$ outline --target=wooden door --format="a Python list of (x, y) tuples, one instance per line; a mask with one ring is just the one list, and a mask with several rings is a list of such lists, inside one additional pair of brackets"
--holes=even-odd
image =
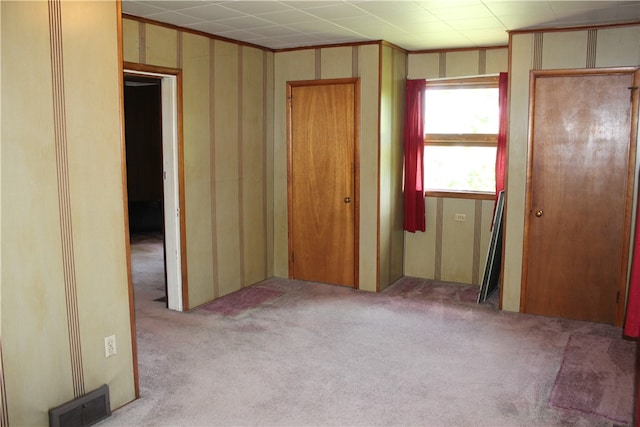
[(291, 278), (357, 287), (357, 193), (356, 182), (357, 98), (357, 79), (332, 81), (300, 82), (289, 84), (289, 175), (288, 179), (289, 251), (289, 272)]
[(534, 72), (531, 79), (530, 137), (527, 213), (525, 228), (525, 263), (522, 299), (523, 312), (613, 324), (622, 324), (628, 256), (635, 147), (635, 129), (637, 125), (637, 97), (630, 88), (638, 85), (638, 70), (620, 69), (616, 71)]

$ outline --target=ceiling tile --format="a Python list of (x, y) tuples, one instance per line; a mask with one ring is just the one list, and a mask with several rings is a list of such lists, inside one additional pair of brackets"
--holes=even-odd
[(186, 26), (197, 23), (204, 22), (202, 19), (191, 16), (186, 15), (176, 12), (167, 11), (159, 13), (148, 15), (149, 18), (155, 20), (162, 22), (170, 23), (174, 25), (181, 26)]
[(516, 30), (584, 25), (600, 25), (640, 21), (640, 1), (489, 0), (283, 0), (122, 0), (123, 12), (204, 32), (245, 41), (249, 40), (264, 47), (281, 48), (382, 39), (409, 50), (424, 50), (484, 46), (505, 45), (509, 42), (506, 30)]
[(123, 13), (131, 14), (136, 16), (145, 17), (150, 14), (163, 12), (165, 9), (158, 8), (153, 6), (146, 3), (128, 0), (123, 0), (122, 5)]
[(291, 9), (291, 10), (260, 14), (260, 18), (277, 24), (293, 24), (306, 22), (317, 21), (317, 18), (305, 12), (295, 9)]
[(208, 4), (205, 6), (203, 6), (192, 8), (182, 10), (181, 13), (191, 16), (197, 17), (206, 21), (210, 21), (233, 18), (242, 16), (246, 16), (245, 14), (240, 12), (229, 9), (217, 4)]
[(264, 13), (282, 12), (283, 11), (292, 10), (293, 8), (281, 2), (275, 1), (268, 1), (243, 0), (239, 1), (224, 2), (224, 7), (247, 14), (254, 15), (260, 15)]
[(200, 0), (147, 0), (144, 2), (153, 6), (167, 10), (171, 10), (175, 11), (199, 6), (203, 6), (204, 2)]
[(493, 17), (476, 18), (472, 19), (450, 19), (445, 22), (452, 28), (458, 30), (467, 30), (488, 29), (497, 28), (506, 29), (503, 24), (497, 18)]
[(314, 8), (305, 8), (306, 12), (320, 18), (329, 20), (337, 18), (342, 18), (363, 17), (371, 15), (363, 10), (346, 3), (332, 5)]
[(188, 25), (187, 28), (212, 34), (217, 35), (221, 32), (234, 30), (233, 28), (219, 23), (217, 22), (210, 21), (206, 22), (201, 23)]
[(273, 26), (273, 23), (264, 20), (257, 17), (249, 16), (248, 15), (235, 18), (214, 21), (221, 24), (226, 25), (232, 28), (237, 29), (252, 29), (264, 27)]

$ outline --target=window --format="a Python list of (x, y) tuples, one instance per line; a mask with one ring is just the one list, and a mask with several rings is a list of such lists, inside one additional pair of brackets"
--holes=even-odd
[(427, 81), (424, 113), (425, 147), (424, 155), (425, 187), (428, 192), (495, 193), (495, 169), (497, 138), (499, 123), (498, 76), (476, 78)]

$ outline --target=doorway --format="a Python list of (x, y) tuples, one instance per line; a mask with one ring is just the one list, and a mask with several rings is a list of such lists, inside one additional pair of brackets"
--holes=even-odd
[[(129, 69), (125, 63), (124, 78), (126, 87), (127, 81), (134, 82), (139, 87), (145, 84), (159, 83), (155, 90), (159, 91), (160, 103), (158, 112), (146, 114), (161, 117), (159, 127), (152, 131), (160, 134), (160, 148), (161, 166), (157, 165), (157, 156), (151, 156), (150, 160), (156, 165), (150, 168), (155, 175), (159, 175), (160, 183), (153, 179), (155, 191), (157, 195), (157, 186), (161, 187), (162, 197), (160, 201), (154, 199), (155, 204), (151, 206), (147, 202), (143, 207), (143, 215), (148, 215), (147, 220), (157, 227), (158, 217), (162, 223), (161, 228), (163, 243), (166, 306), (170, 309), (180, 311), (188, 308), (186, 274), (186, 263), (184, 249), (184, 201), (183, 197), (184, 191), (182, 165), (182, 152), (180, 140), (179, 102), (180, 70), (170, 73), (158, 72), (158, 70), (145, 70), (138, 66), (134, 69)], [(147, 107), (137, 106), (142, 110)], [(148, 170), (146, 165), (142, 170)]]
[(138, 297), (167, 303), (166, 263), (164, 229), (163, 163), (162, 140), (162, 113), (161, 78), (132, 75), (124, 75), (124, 98), (128, 209), (132, 276), (134, 288)]
[(358, 173), (357, 162), (359, 81), (356, 78), (288, 83), (288, 204), (289, 226), (289, 273), (291, 278), (340, 285), (357, 288), (358, 244)]
[(628, 265), (634, 178), (636, 129), (637, 123), (633, 116), (638, 114), (638, 97), (631, 94), (632, 87), (638, 87), (638, 69), (593, 70), (534, 71), (531, 76), (529, 161), (526, 217), (525, 222), (525, 266), (523, 273), (522, 312), (621, 325), (623, 316)]

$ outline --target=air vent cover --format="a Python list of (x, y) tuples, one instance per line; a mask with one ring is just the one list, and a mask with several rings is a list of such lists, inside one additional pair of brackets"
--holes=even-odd
[(90, 426), (110, 416), (111, 414), (110, 405), (109, 390), (107, 385), (104, 385), (99, 388), (85, 395), (49, 410), (49, 422), (51, 427), (81, 427)]

